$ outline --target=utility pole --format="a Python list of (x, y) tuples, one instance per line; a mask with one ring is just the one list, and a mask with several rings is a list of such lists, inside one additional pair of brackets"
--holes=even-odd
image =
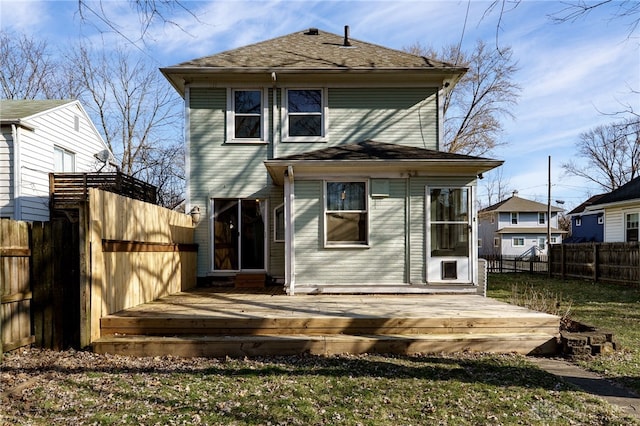
[(550, 226), (551, 218), (551, 156), (548, 156), (548, 192), (547, 215), (547, 253), (548, 255), (550, 250), (551, 232), (551, 224)]

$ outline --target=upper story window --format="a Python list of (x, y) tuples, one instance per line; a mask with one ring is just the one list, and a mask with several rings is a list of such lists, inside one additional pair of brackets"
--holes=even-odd
[(580, 217), (576, 217), (575, 220), (575, 226), (577, 227), (581, 226), (582, 222), (581, 218)]
[(328, 181), (325, 187), (325, 240), (327, 245), (359, 245), (366, 246), (368, 242), (368, 221), (367, 184), (363, 181), (340, 182)]
[(639, 233), (640, 213), (628, 213), (624, 216), (626, 217), (625, 224), (625, 242), (635, 242), (639, 241)]
[(518, 213), (516, 212), (512, 212), (511, 215), (511, 224), (513, 225), (517, 225), (518, 223)]
[(60, 147), (54, 146), (54, 172), (75, 172), (75, 154), (72, 152)]
[(245, 90), (234, 89), (229, 91), (227, 111), (227, 118), (228, 140), (239, 142), (253, 142), (265, 140), (265, 124), (264, 98), (263, 91), (255, 89)]
[(294, 141), (319, 141), (323, 139), (325, 135), (326, 119), (326, 96), (324, 90), (320, 89), (288, 89), (286, 92), (284, 120), (283, 135), (285, 140)]
[(539, 212), (538, 215), (538, 223), (541, 224), (545, 224), (546, 222), (546, 214), (542, 212)]

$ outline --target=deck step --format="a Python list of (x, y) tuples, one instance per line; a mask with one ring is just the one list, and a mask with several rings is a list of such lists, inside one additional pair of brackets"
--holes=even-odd
[(500, 333), (494, 334), (383, 335), (356, 336), (352, 335), (300, 335), (222, 336), (121, 336), (117, 335), (103, 337), (93, 343), (93, 350), (98, 353), (105, 353), (135, 356), (165, 356), (198, 357), (294, 355), (301, 354), (324, 355), (376, 353), (386, 353), (412, 355), (424, 353), (452, 353), (465, 351), (495, 353), (516, 353), (532, 355), (547, 355), (556, 353), (557, 338), (553, 335), (544, 333)]
[(221, 336), (228, 335), (330, 335), (334, 334), (367, 335), (466, 334), (525, 333), (543, 333), (552, 335), (558, 333), (558, 321), (556, 317), (535, 315), (516, 318), (484, 317), (409, 318), (405, 317), (386, 318), (382, 317), (349, 318), (339, 317), (321, 317), (233, 318), (217, 317), (213, 318), (193, 317), (154, 317), (113, 315), (101, 318), (101, 336), (116, 335), (154, 335), (158, 336), (189, 335)]

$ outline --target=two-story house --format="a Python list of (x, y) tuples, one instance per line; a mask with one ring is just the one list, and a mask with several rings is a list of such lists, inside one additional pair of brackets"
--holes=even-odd
[(197, 207), (205, 217), (196, 228), (199, 278), (228, 277), (246, 273), (266, 274), (283, 285), (289, 294), (328, 292), (476, 292), (478, 284), (475, 205), (477, 176), (500, 165), (501, 161), (439, 151), (442, 92), (450, 89), (465, 72), (464, 68), (349, 38), (347, 26), (343, 37), (314, 28), (160, 69), (185, 101), (187, 154), (187, 211)]
[(597, 201), (586, 207), (586, 212), (604, 212), (604, 242), (636, 242), (640, 241), (639, 237), (640, 231), (640, 177), (636, 177), (624, 185), (600, 197)]
[(49, 172), (94, 172), (101, 168), (112, 156), (106, 144), (78, 100), (0, 100), (0, 217), (29, 221), (49, 221), (49, 197), (50, 193)]
[(546, 254), (548, 231), (550, 231), (550, 244), (560, 243), (566, 231), (560, 230), (558, 226), (558, 213), (564, 210), (555, 206), (550, 206), (551, 218), (548, 214), (549, 205), (518, 197), (516, 190), (511, 197), (479, 211), (479, 234), (478, 247), (480, 256), (504, 255), (511, 256), (531, 256)]
[(606, 194), (600, 194), (591, 197), (587, 200), (572, 210), (567, 215), (571, 221), (571, 235), (563, 240), (563, 243), (604, 242), (604, 210), (598, 208), (591, 210), (586, 209), (601, 198)]

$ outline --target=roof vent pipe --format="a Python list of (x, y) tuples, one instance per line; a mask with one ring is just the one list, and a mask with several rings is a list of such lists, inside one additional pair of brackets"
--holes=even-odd
[(347, 47), (351, 46), (349, 39), (350, 34), (349, 33), (349, 26), (347, 25), (345, 25), (344, 30), (344, 39), (343, 46)]

